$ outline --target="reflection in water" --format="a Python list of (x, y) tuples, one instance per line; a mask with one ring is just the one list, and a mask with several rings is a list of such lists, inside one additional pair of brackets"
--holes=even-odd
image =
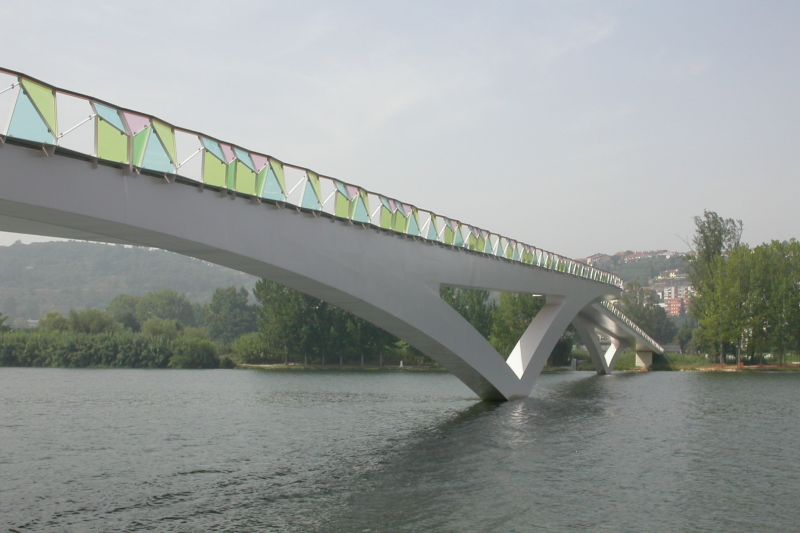
[(543, 375), (532, 398), (502, 404), (477, 402), (459, 382), (448, 375), (293, 374), (211, 371), (87, 371), (0, 369), (0, 529), (67, 530), (160, 530), (390, 531), (669, 530), (786, 530), (794, 528), (800, 515), (793, 497), (800, 468), (789, 459), (800, 436), (796, 392), (800, 376), (715, 376), (681, 373), (600, 376), (574, 372)]

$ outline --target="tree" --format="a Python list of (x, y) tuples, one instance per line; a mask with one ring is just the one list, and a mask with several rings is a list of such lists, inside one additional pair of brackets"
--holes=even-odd
[(698, 340), (702, 346), (715, 345), (718, 351), (720, 362), (724, 362), (726, 343), (730, 342), (730, 326), (725, 322), (726, 306), (730, 305), (726, 298), (727, 289), (724, 285), (727, 256), (739, 246), (743, 227), (740, 220), (722, 218), (715, 212), (706, 210), (702, 217), (694, 217), (696, 229), (693, 239), (694, 248), (689, 264), (690, 277), (696, 293), (692, 301), (691, 311), (699, 322)]
[[(146, 336), (151, 337), (161, 337), (172, 340), (176, 338), (181, 334), (183, 327), (177, 320), (171, 319), (150, 318), (142, 324), (141, 333)], [(192, 337), (197, 337), (193, 335)]]
[(188, 338), (180, 337), (172, 343), (172, 355), (169, 361), (170, 368), (219, 368), (219, 361), (215, 345), (211, 341), (190, 337)]
[(106, 311), (113, 319), (132, 331), (137, 332), (141, 329), (141, 325), (137, 317), (137, 305), (141, 298), (125, 294), (122, 294), (115, 297), (107, 306)]
[(502, 293), (492, 322), (489, 341), (501, 355), (508, 355), (513, 349), (521, 336), (544, 304), (544, 297), (529, 294), (513, 293)]
[(658, 297), (656, 293), (649, 289), (643, 287), (637, 283), (630, 283), (623, 294), (621, 300), (621, 306), (625, 314), (659, 343), (669, 343), (675, 336), (677, 328), (667, 315), (664, 309), (658, 305)]
[(215, 290), (206, 313), (206, 324), (212, 338), (227, 343), (232, 342), (239, 337), (244, 334), (256, 331), (257, 327), (258, 311), (256, 307), (248, 303), (248, 290), (241, 288), (230, 287)]
[(70, 322), (60, 313), (52, 310), (39, 320), (38, 325), (39, 329), (47, 331), (68, 331), (70, 328)]
[(195, 308), (189, 300), (184, 295), (171, 290), (165, 290), (150, 293), (140, 298), (136, 304), (136, 318), (140, 324), (151, 318), (155, 318), (176, 320), (186, 326), (193, 326), (197, 325), (197, 320)]
[(0, 333), (11, 331), (11, 329), (6, 323), (8, 317), (0, 312)]
[(467, 289), (451, 287), (442, 287), (440, 291), (442, 299), (452, 307), (468, 321), (480, 334), (486, 338), (490, 337), (493, 318), (496, 307), (495, 303), (489, 299), (489, 292), (485, 290), (475, 289)]
[(71, 310), (68, 316), (69, 329), (74, 332), (78, 333), (95, 334), (114, 332), (119, 326), (112, 318), (102, 311), (95, 309), (89, 309), (87, 310)]

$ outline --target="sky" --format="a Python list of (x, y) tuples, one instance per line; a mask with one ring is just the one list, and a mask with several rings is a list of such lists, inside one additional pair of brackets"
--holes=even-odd
[[(59, 86), (152, 114), (178, 125), (203, 132), (507, 236), (572, 257), (623, 250), (688, 249), (695, 217), (707, 209), (744, 222), (743, 240), (752, 244), (800, 237), (800, 67), (800, 1), (520, 1), (488, 2), (454, 1), (356, 2), (56, 1), (4, 0), (0, 5), (3, 34), (0, 64)], [(0, 244), (10, 244), (20, 236), (0, 233)]]

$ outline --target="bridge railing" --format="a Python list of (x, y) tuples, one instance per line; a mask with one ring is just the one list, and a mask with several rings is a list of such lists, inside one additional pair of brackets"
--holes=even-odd
[(599, 303), (605, 308), (647, 342), (660, 353), (664, 352), (663, 347), (651, 337), (628, 317), (611, 301), (604, 300)]
[(287, 205), (439, 244), (529, 265), (621, 288), (623, 283), (619, 277), (586, 264), (366, 189), (337, 178), (326, 176), (307, 168), (287, 163), (267, 154), (252, 151), (205, 134), (175, 126), (157, 117), (120, 107), (93, 97), (58, 88), (18, 72), (0, 68), (0, 143), (8, 138), (40, 146), (47, 152), (53, 151), (151, 174), (161, 175), (282, 205)]

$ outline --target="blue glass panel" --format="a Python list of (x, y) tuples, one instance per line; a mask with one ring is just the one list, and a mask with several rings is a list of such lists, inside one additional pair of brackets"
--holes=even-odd
[(432, 218), (429, 224), (427, 239), (435, 241), (438, 241), (438, 234), (433, 220)]
[(368, 213), (362, 198), (358, 197), (356, 201), (356, 205), (352, 219), (354, 221), (365, 223), (369, 223), (370, 221)]
[(320, 210), (321, 206), (313, 187), (309, 181), (305, 188), (301, 205), (304, 208), (316, 210)]
[(407, 231), (407, 234), (415, 236), (419, 236), (420, 232), (419, 227), (417, 222), (417, 218), (413, 212), (409, 219), (409, 223)]
[(166, 151), (156, 135), (150, 135), (142, 164), (142, 168), (155, 171), (171, 173), (175, 172), (174, 167)]
[(234, 151), (238, 159), (243, 163), (251, 170), (255, 171), (255, 166), (248, 152), (246, 152), (234, 146)]
[(114, 109), (99, 103), (94, 102), (94, 106), (97, 114), (107, 122), (115, 127), (122, 133), (127, 133), (124, 125), (120, 117), (118, 112)]
[(222, 162), (227, 164), (227, 162), (221, 148), (217, 142), (211, 140), (204, 137), (200, 137), (202, 143), (206, 150), (211, 153), (216, 157)]
[(286, 198), (274, 173), (270, 167), (267, 173), (264, 188), (262, 195), (262, 198), (280, 201), (285, 201)]
[(460, 228), (456, 228), (458, 229), (455, 232), (455, 236), (454, 245), (460, 247), (464, 246), (464, 242), (463, 237), (462, 237)]
[(8, 131), (8, 136), (31, 141), (49, 144), (55, 144), (55, 136), (52, 134), (29, 98), (24, 92), (20, 91)]

